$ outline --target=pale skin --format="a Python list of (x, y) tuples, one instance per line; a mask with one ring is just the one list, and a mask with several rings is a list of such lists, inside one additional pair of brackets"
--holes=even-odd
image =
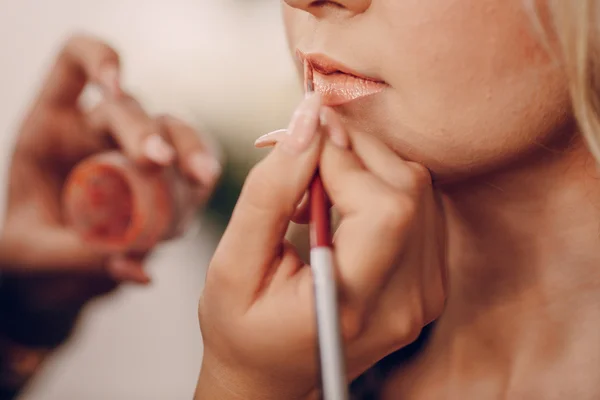
[[(326, 111), (330, 125), (342, 124), (352, 147), (336, 146), (331, 127), (323, 132), (325, 144), (320, 154), (321, 172), (335, 204), (346, 194), (356, 203), (341, 226), (362, 233), (350, 248), (336, 241), (343, 309), (358, 317), (361, 327), (347, 336), (348, 365), (351, 372), (361, 372), (385, 352), (410, 341), (432, 315), (419, 319), (411, 312), (433, 302), (433, 316), (438, 322), (423, 351), (404, 365), (383, 385), (383, 399), (561, 399), (567, 397), (592, 400), (600, 396), (595, 372), (600, 366), (600, 349), (597, 340), (600, 275), (598, 225), (600, 214), (600, 189), (596, 164), (575, 128), (566, 82), (559, 65), (546, 52), (522, 0), (446, 1), (342, 0), (334, 1), (285, 0), (283, 8), (291, 49), (325, 53), (358, 69), (374, 71), (391, 86), (382, 96)], [(199, 308), (207, 352), (198, 386), (197, 399), (251, 399), (308, 398), (316, 393), (316, 377), (307, 358), (306, 331), (297, 327), (312, 326), (300, 300), (304, 269), (300, 266), (292, 252), (279, 252), (283, 229), (309, 180), (284, 168), (299, 161), (279, 156), (297, 132), (296, 124), (251, 175), (237, 209), (208, 273), (207, 288)], [(385, 215), (405, 216), (384, 225), (370, 199), (371, 184), (352, 185), (344, 176), (357, 168), (365, 178), (389, 185), (374, 196), (385, 203), (385, 192), (397, 201), (397, 211), (385, 208)], [(383, 267), (389, 275), (404, 274), (404, 288), (391, 278), (389, 286), (351, 288), (352, 274), (362, 273), (362, 282), (375, 282)], [(448, 258), (430, 275), (431, 260), (407, 257), (406, 248), (426, 254), (438, 252), (441, 245)], [(383, 261), (368, 253), (370, 236), (379, 239), (379, 251), (395, 256)], [(263, 241), (243, 244), (242, 234), (251, 222)], [(423, 172), (412, 163), (420, 164), (433, 174), (433, 187), (420, 177)], [(351, 248), (366, 257), (348, 268)], [(415, 239), (439, 237), (441, 229), (447, 245)], [(424, 214), (433, 215), (445, 225), (418, 219)], [(243, 259), (232, 256), (233, 250), (245, 245)], [(409, 321), (413, 329), (390, 330)], [(436, 194), (444, 199), (441, 209), (432, 200)], [(343, 298), (347, 290), (356, 295), (353, 302)], [(389, 160), (380, 169), (372, 163), (385, 158)], [(399, 298), (395, 295), (409, 292), (418, 296)], [(234, 310), (224, 318), (216, 317), (226, 309)], [(285, 196), (283, 190), (295, 190), (295, 196)], [(447, 270), (447, 286), (439, 285)], [(245, 288), (251, 296), (235, 296)], [(313, 166), (304, 154), (304, 167)], [(268, 271), (275, 279), (263, 281)], [(414, 240), (404, 247), (406, 236)], [(412, 182), (408, 187), (393, 182)], [(349, 160), (362, 161), (353, 167)]]
[[(211, 263), (199, 308), (205, 354), (196, 399), (313, 399), (318, 393), (310, 272), (283, 237), (289, 221), (304, 219), (300, 201), (317, 166), (342, 221), (334, 244), (350, 381), (378, 360), (413, 341), (427, 322), (438, 321), (424, 350), (404, 365), (383, 385), (384, 399), (561, 399), (567, 397), (592, 400), (600, 396), (595, 374), (600, 364), (597, 340), (599, 290), (598, 255), (599, 186), (595, 163), (574, 127), (565, 77), (538, 40), (522, 0), (447, 1), (343, 0), (334, 1), (288, 0), (282, 3), (291, 49), (325, 53), (357, 69), (373, 70), (390, 85), (384, 94), (333, 109), (321, 106), (318, 95), (303, 101), (288, 130), (270, 154), (251, 173), (230, 224)], [(26, 271), (90, 271), (122, 281), (146, 282), (147, 278), (136, 259), (125, 267), (107, 255), (88, 254), (58, 225), (55, 211), (35, 204), (57, 204), (54, 187), (40, 195), (12, 179), (10, 198), (29, 201), (10, 202), (7, 223), (17, 227), (34, 222), (65, 239), (57, 258), (9, 259), (7, 265)], [(67, 99), (67, 116), (80, 116), (72, 100), (80, 93), (77, 89), (61, 95), (60, 74), (50, 79), (43, 94), (60, 94), (60, 107), (49, 107), (48, 96), (41, 96), (25, 123), (12, 171), (13, 177), (34, 171), (28, 131), (52, 138), (51, 130), (27, 128), (48, 126), (40, 110), (62, 110)], [(112, 93), (115, 81), (100, 73), (107, 47), (94, 41), (67, 49), (97, 49), (77, 58), (89, 78)], [(119, 136), (122, 148), (139, 162), (146, 162), (144, 137)], [(150, 153), (160, 164), (190, 148), (171, 142), (173, 150)], [(35, 250), (39, 242), (10, 229), (8, 250), (19, 242)], [(180, 155), (181, 168), (206, 188), (212, 180), (201, 176)], [(126, 101), (117, 109), (144, 116), (134, 102)], [(152, 127), (154, 119), (146, 115), (140, 122)], [(193, 148), (201, 152), (206, 148), (199, 140)], [(38, 173), (37, 178), (51, 184), (47, 176)], [(326, 126), (317, 130), (319, 115)]]

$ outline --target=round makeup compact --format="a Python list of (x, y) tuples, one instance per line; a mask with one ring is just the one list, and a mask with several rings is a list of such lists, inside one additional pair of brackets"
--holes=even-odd
[(83, 161), (73, 169), (67, 179), (63, 192), (63, 209), (66, 223), (79, 233), (86, 242), (95, 247), (105, 251), (122, 252), (145, 252), (161, 241), (168, 239), (183, 231), (193, 215), (194, 209), (193, 193), (190, 183), (172, 167), (167, 168), (155, 166), (142, 167), (136, 164), (118, 151), (111, 151), (93, 156)]

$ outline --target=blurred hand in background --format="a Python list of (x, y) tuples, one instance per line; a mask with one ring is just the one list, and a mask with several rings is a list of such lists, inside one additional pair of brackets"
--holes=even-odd
[[(20, 398), (56, 400), (82, 398), (91, 400), (184, 398), (192, 393), (202, 355), (202, 343), (197, 330), (196, 305), (198, 293), (202, 290), (205, 270), (221, 232), (248, 170), (265, 153), (252, 149), (257, 136), (285, 125), (301, 93), (296, 71), (288, 52), (278, 2), (233, 0), (219, 1), (176, 0), (168, 3), (160, 0), (108, 0), (104, 2), (81, 2), (74, 0), (58, 0), (48, 3), (30, 0), (7, 4), (0, 16), (0, 38), (4, 56), (0, 78), (4, 98), (0, 96), (0, 139), (6, 156), (0, 158), (8, 175), (8, 156), (14, 149), (13, 139), (42, 77), (63, 39), (73, 31), (90, 32), (110, 42), (122, 56), (121, 76), (129, 91), (144, 107), (146, 113), (153, 116), (166, 112), (185, 120), (198, 130), (205, 126), (217, 139), (227, 157), (227, 166), (205, 215), (197, 220), (187, 236), (159, 247), (144, 264), (153, 279), (151, 287), (139, 288), (135, 285), (124, 285), (118, 293), (88, 305), (67, 345), (54, 353)], [(57, 289), (52, 298), (58, 303), (58, 295), (73, 299), (61, 286), (77, 286), (65, 282), (87, 276), (99, 286), (114, 284), (99, 273), (74, 274), (71, 267), (60, 279), (55, 271)], [(34, 275), (20, 278), (29, 292), (33, 287)], [(4, 289), (10, 283), (17, 293), (14, 276), (4, 276)], [(42, 272), (34, 274), (43, 282)], [(6, 179), (2, 187), (9, 188)]]
[[(220, 174), (220, 164), (215, 155), (194, 130), (182, 121), (170, 116), (155, 117), (147, 113), (136, 99), (125, 92), (121, 87), (119, 56), (110, 46), (96, 39), (83, 36), (71, 37), (60, 52), (38, 96), (27, 113), (19, 133), (10, 169), (6, 221), (0, 240), (0, 269), (2, 273), (0, 322), (9, 340), (28, 346), (54, 347), (66, 338), (81, 307), (92, 298), (109, 291), (122, 282), (148, 283), (150, 279), (143, 268), (145, 255), (112, 254), (91, 249), (76, 232), (64, 225), (61, 203), (61, 192), (68, 173), (78, 162), (93, 154), (117, 148), (138, 165), (149, 167), (176, 166), (196, 189), (198, 205), (206, 201)], [(104, 98), (90, 112), (80, 107), (80, 95), (89, 83), (99, 86)]]

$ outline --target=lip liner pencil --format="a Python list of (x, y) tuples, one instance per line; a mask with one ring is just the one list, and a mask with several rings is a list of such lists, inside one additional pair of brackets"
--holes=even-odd
[[(310, 261), (314, 282), (315, 301), (317, 320), (321, 375), (321, 382), (324, 400), (349, 400), (348, 389), (342, 339), (340, 329), (335, 271), (331, 236), (330, 203), (319, 174), (318, 170), (310, 186)], [(313, 71), (310, 63), (305, 61), (305, 83), (307, 92), (314, 92)]]

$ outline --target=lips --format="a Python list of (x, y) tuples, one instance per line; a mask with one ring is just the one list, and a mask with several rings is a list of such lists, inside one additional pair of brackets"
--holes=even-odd
[(317, 54), (305, 54), (299, 51), (297, 51), (298, 56), (302, 62), (307, 61), (313, 67), (313, 79), (315, 91), (322, 95), (324, 104), (328, 106), (339, 106), (370, 96), (380, 93), (385, 90), (388, 86), (385, 82), (376, 77), (372, 77), (353, 70), (323, 55)]

